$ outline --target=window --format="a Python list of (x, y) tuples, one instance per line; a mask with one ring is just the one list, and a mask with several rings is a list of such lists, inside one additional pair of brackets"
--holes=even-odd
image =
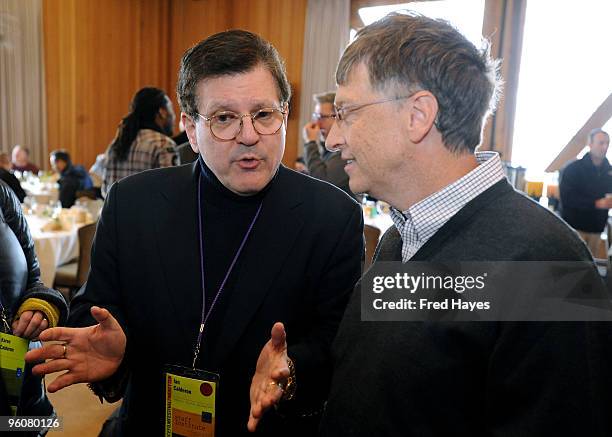
[(409, 10), (415, 11), (432, 18), (448, 20), (451, 23), (472, 42), (479, 48), (481, 44), (485, 0), (440, 0), (438, 1), (424, 1), (382, 6), (367, 7), (359, 9), (359, 15), (366, 26), (377, 20), (394, 11)]
[[(527, 178), (545, 180), (544, 170), (584, 124), (595, 110), (612, 91), (612, 40), (610, 36), (609, 24), (612, 17), (612, 2), (603, 2), (599, 0), (583, 0), (579, 3), (567, 2), (528, 1), (527, 4), (513, 143), (512, 163), (527, 168)], [(604, 129), (610, 132), (612, 128), (612, 121), (608, 121)]]

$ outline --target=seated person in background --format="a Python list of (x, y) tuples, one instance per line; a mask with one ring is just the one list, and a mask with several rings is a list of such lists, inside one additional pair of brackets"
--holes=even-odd
[(305, 164), (304, 158), (300, 156), (301, 157), (297, 157), (294, 165), (294, 169), (298, 172), (304, 174), (309, 174), (308, 170)]
[(610, 141), (609, 134), (601, 129), (593, 129), (588, 136), (589, 152), (581, 159), (573, 161), (561, 170), (559, 186), (561, 202), (561, 217), (576, 230), (587, 244), (594, 257), (598, 257), (601, 245), (601, 235), (607, 223), (608, 211), (612, 206), (612, 197), (606, 195), (612, 193), (612, 168), (606, 157)]
[(29, 162), (29, 150), (26, 148), (16, 144), (12, 151), (12, 171), (18, 171), (23, 172), (28, 171), (38, 175), (39, 169), (35, 164)]
[(104, 197), (113, 183), (122, 179), (127, 176), (150, 169), (174, 166), (175, 156), (175, 142), (170, 138), (172, 134), (175, 116), (171, 101), (163, 90), (151, 87), (147, 87), (139, 90), (134, 96), (130, 105), (130, 113), (122, 119), (116, 136), (107, 150), (102, 189)]
[[(0, 327), (4, 332), (11, 325), (13, 335), (28, 339), (36, 339), (45, 328), (57, 326), (64, 323), (67, 317), (67, 305), (62, 295), (57, 291), (46, 287), (40, 280), (40, 269), (34, 249), (34, 244), (17, 198), (12, 191), (4, 182), (0, 181), (0, 307), (2, 318)], [(22, 392), (17, 411), (17, 415), (29, 415), (50, 416), (54, 411), (44, 391), (41, 378), (31, 374), (31, 365), (26, 368)], [(10, 415), (9, 400), (5, 396), (4, 381), (0, 375), (0, 415)]]
[(59, 182), (59, 199), (63, 208), (69, 208), (74, 205), (76, 200), (78, 191), (91, 191), (93, 188), (93, 183), (89, 175), (83, 166), (79, 165), (73, 165), (69, 153), (62, 150), (55, 150), (50, 155), (50, 161), (52, 168), (60, 175)]
[(330, 129), (334, 122), (335, 113), (334, 106), (335, 92), (326, 92), (328, 93), (316, 94), (312, 97), (316, 103), (312, 121), (304, 126), (303, 130), (304, 146), (304, 158), (306, 166), (310, 175), (314, 177), (328, 182), (342, 189), (354, 198), (355, 197), (349, 186), (349, 178), (344, 169), (345, 162), (341, 158), (340, 154), (336, 152), (331, 152), (325, 149), (324, 144)]
[(19, 181), (14, 175), (11, 170), (11, 162), (7, 153), (0, 153), (0, 180), (4, 181), (11, 189), (15, 193), (19, 200), (19, 202), (23, 203), (26, 194), (21, 186)]

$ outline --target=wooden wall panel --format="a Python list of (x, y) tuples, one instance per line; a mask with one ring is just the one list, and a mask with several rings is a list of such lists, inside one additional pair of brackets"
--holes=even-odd
[(245, 29), (258, 34), (269, 41), (275, 46), (286, 63), (287, 74), (292, 87), (292, 102), (288, 125), (285, 154), (282, 161), (291, 168), (297, 156), (298, 144), (301, 140), (301, 128), (299, 124), (299, 108), (302, 66), (307, 0), (260, 0), (255, 2), (248, 0), (234, 0), (231, 27)]
[[(165, 90), (173, 101), (177, 110), (175, 90), (180, 57), (186, 49), (211, 34), (231, 28), (242, 28), (259, 33), (273, 43), (286, 61), (289, 79), (293, 87), (295, 102), (299, 99), (303, 50), (303, 38), (307, 0), (106, 0), (102, 2), (94, 0), (47, 0), (43, 2), (49, 149), (64, 148), (70, 152), (75, 162), (89, 166), (94, 162), (96, 155), (104, 151), (114, 136), (120, 119), (128, 112), (129, 103), (134, 93), (143, 86), (156, 86)], [(298, 113), (294, 112), (290, 118), (284, 162), (292, 164), (296, 156), (300, 130), (296, 123)]]
[(168, 83), (169, 0), (109, 0), (102, 2), (91, 0), (46, 0), (43, 4), (45, 45), (45, 52), (49, 150), (64, 148), (70, 152), (75, 162), (89, 166), (94, 162), (97, 154), (103, 152), (114, 136), (120, 119), (127, 113), (131, 97), (140, 87), (148, 85), (165, 88)]
[[(72, 143), (74, 139), (75, 121), (76, 117), (74, 108), (76, 79), (74, 75), (75, 66), (74, 47), (76, 39), (74, 30), (75, 16), (75, 0), (61, 1), (47, 1), (43, 3), (44, 42), (46, 102), (47, 106), (47, 131), (49, 150), (59, 147), (63, 144)], [(48, 167), (48, 162), (41, 162), (43, 167)], [(48, 43), (53, 40), (53, 44)]]
[(171, 32), (168, 68), (169, 77), (168, 86), (168, 93), (175, 106), (175, 111), (177, 115), (177, 125), (180, 112), (176, 96), (176, 86), (179, 67), (181, 58), (185, 51), (203, 39), (215, 33), (229, 29), (229, 14), (231, 10), (231, 2), (226, 0), (172, 0), (170, 13), (171, 17)]

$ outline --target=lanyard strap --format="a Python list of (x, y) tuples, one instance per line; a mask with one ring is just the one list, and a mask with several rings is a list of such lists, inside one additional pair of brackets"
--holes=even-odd
[(197, 341), (194, 352), (192, 367), (195, 369), (197, 359), (200, 351), (200, 347), (204, 332), (204, 328), (215, 305), (222, 292), (227, 281), (242, 251), (258, 217), (262, 208), (263, 200), (261, 201), (253, 219), (250, 224), (236, 253), (215, 296), (207, 312), (206, 309), (206, 299), (204, 265), (203, 238), (202, 219), (201, 190), (201, 173), (198, 180), (198, 214), (200, 253), (201, 282), (202, 284), (202, 310), (201, 321)]
[(11, 328), (8, 322), (7, 314), (1, 298), (1, 289), (0, 291), (0, 324), (1, 322), (0, 331), (4, 330), (4, 332), (9, 333), (11, 332)]

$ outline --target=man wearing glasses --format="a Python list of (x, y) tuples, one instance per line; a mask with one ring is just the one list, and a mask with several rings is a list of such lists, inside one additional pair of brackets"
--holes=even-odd
[[(564, 221), (513, 189), (506, 179), (497, 153), (475, 151), (481, 140), (483, 124), (494, 105), (498, 86), (497, 62), (491, 60), (486, 49), (478, 49), (448, 23), (413, 14), (392, 14), (360, 30), (343, 54), (337, 69), (336, 122), (327, 136), (326, 147), (340, 151), (354, 192), (366, 192), (391, 204), (395, 226), (386, 231), (377, 248), (372, 269), (391, 262), (417, 268), (419, 262), (432, 263), (526, 261), (533, 268), (542, 261), (585, 263), (592, 274), (597, 275), (586, 247)], [(362, 296), (372, 292), (371, 283), (356, 287), (348, 305), (333, 346), (334, 375), (319, 434), (326, 437), (415, 436), (611, 436), (612, 380), (611, 374), (612, 330), (609, 323), (530, 321), (439, 321), (440, 311), (421, 321), (363, 321)], [(287, 376), (283, 359), (283, 343), (292, 336), (279, 329), (271, 336), (277, 355), (264, 352), (258, 370), (281, 384)], [(249, 429), (255, 429), (263, 411), (277, 403), (278, 397), (254, 385)], [(538, 296), (546, 302), (549, 291), (543, 287)]]
[(335, 112), (334, 106), (335, 92), (327, 92), (314, 95), (315, 108), (312, 117), (312, 121), (305, 125), (303, 129), (304, 147), (304, 159), (310, 175), (314, 177), (328, 182), (340, 188), (353, 197), (355, 197), (349, 186), (349, 179), (347, 174), (344, 169), (344, 163), (339, 154), (326, 150), (324, 146), (328, 134), (334, 122)]
[[(271, 325), (278, 320), (291, 335), (286, 351), (285, 369), (288, 377), (283, 387), (265, 381), (268, 391), (280, 394), (279, 412), (271, 411), (262, 424), (265, 435), (311, 436), (316, 430), (331, 376), (330, 347), (351, 291), (359, 276), (362, 251), (362, 214), (358, 204), (342, 191), (282, 166), (290, 91), (282, 61), (272, 45), (253, 33), (236, 30), (213, 35), (187, 51), (182, 59), (177, 88), (183, 122), (192, 148), (201, 156), (192, 165), (149, 171), (123, 179), (112, 186), (98, 225), (88, 281), (72, 302), (70, 324), (81, 327), (46, 332), (42, 338), (62, 340), (64, 345), (47, 346), (44, 353), (30, 354), (29, 359), (44, 357), (52, 360), (36, 369), (40, 372), (69, 370), (48, 386), (51, 392), (77, 382), (94, 382), (93, 391), (111, 401), (125, 396), (121, 409), (121, 431), (111, 435), (159, 435), (169, 430), (167, 417), (171, 417), (173, 435), (213, 435), (196, 433), (213, 425), (215, 437), (245, 435), (249, 411), (249, 389), (259, 353), (269, 338)], [(200, 393), (210, 403), (189, 414), (181, 412), (198, 405)], [(188, 398), (187, 406), (167, 403), (176, 396)], [(199, 381), (195, 391), (185, 386), (186, 378)], [(170, 397), (165, 377), (173, 391)]]

